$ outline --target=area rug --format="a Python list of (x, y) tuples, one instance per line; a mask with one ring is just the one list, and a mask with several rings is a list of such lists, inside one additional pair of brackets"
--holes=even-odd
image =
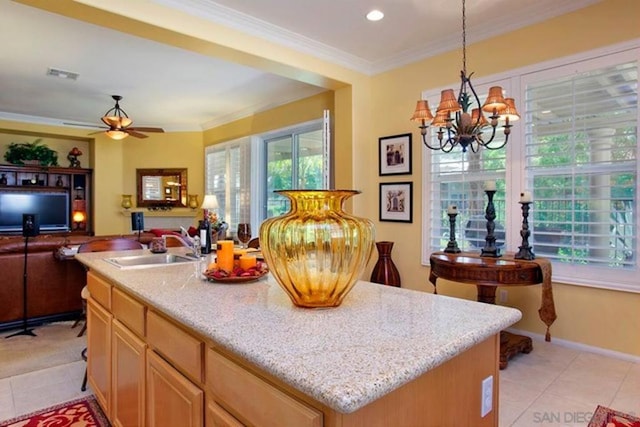
[(21, 416), (14, 419), (3, 422), (0, 427), (110, 427), (110, 424), (93, 396), (89, 396), (84, 398), (78, 399), (38, 411), (34, 413)]
[(587, 427), (640, 427), (640, 418), (604, 407), (599, 405), (593, 415)]

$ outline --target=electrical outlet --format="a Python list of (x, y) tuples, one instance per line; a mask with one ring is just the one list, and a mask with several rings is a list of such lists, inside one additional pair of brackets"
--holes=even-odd
[(502, 303), (506, 303), (508, 299), (508, 291), (505, 289), (500, 289), (499, 292), (499, 302)]
[(493, 376), (491, 375), (483, 380), (482, 383), (481, 406), (481, 417), (485, 417), (492, 410), (493, 390)]

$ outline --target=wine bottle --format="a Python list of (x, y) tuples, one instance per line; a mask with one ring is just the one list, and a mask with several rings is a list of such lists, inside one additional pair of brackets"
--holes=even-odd
[(212, 245), (211, 236), (211, 226), (209, 220), (200, 220), (199, 223), (199, 231), (201, 246), (201, 254), (207, 254), (211, 253), (211, 248), (212, 250), (211, 243)]

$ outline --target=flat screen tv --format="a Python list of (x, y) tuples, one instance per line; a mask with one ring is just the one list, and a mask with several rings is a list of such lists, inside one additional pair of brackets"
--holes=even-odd
[(68, 231), (70, 228), (70, 202), (68, 192), (52, 192), (47, 191), (43, 192), (27, 191), (10, 191), (6, 192), (0, 192), (0, 232), (22, 232), (22, 219), (24, 213), (33, 213), (39, 215), (40, 227), (40, 231)]

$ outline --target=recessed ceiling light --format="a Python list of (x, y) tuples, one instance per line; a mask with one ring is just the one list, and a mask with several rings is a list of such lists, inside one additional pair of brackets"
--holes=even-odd
[(384, 18), (384, 13), (379, 10), (373, 10), (368, 13), (367, 12), (366, 18), (371, 21), (378, 21)]

